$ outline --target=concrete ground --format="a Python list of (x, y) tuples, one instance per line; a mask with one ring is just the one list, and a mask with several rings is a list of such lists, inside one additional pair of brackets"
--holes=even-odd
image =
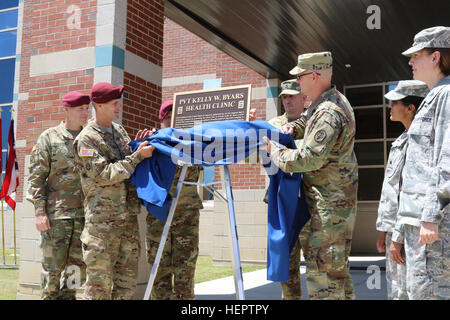
[[(385, 257), (350, 257), (350, 268), (356, 296), (356, 300), (387, 300), (386, 282), (385, 275)], [(243, 274), (244, 295), (246, 300), (281, 300), (281, 291), (280, 284), (276, 282), (267, 281), (267, 269), (257, 271)], [(221, 279), (200, 283), (195, 286), (195, 290), (196, 300), (236, 300), (234, 277), (227, 277)], [(306, 288), (305, 267), (301, 265), (302, 299), (308, 300)]]

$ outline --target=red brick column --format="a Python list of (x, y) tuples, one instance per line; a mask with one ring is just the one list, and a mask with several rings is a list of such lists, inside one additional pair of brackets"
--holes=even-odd
[(161, 78), (155, 79), (154, 75), (148, 73), (139, 75), (132, 71), (133, 68), (127, 69), (127, 66), (131, 63), (142, 65), (150, 70), (157, 70), (162, 68), (163, 34), (164, 4), (162, 0), (128, 0), (127, 15), (127, 23), (126, 44), (125, 48), (127, 52), (124, 76), (124, 81), (125, 91), (123, 103), (124, 105), (122, 123), (129, 133), (133, 138), (138, 129), (158, 127), (159, 122), (157, 116), (159, 108), (161, 104)]

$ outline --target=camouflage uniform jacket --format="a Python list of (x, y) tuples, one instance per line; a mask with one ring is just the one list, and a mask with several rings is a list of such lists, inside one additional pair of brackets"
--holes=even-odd
[(34, 148), (31, 154), (29, 168), (30, 175), (28, 179), (29, 185), (27, 196), (27, 200), (34, 204), (36, 215), (41, 214), (47, 214), (50, 220), (63, 219), (68, 219), (84, 217), (82, 205), (82, 195), (79, 175), (75, 168), (73, 149), (73, 142), (75, 137), (66, 128), (64, 120), (60, 125), (47, 129), (40, 135)]
[(396, 221), (396, 217), (398, 209), (398, 203), (400, 187), (400, 182), (401, 174), (404, 163), (405, 155), (407, 147), (407, 133), (405, 132), (397, 138), (392, 144), (385, 172), (378, 211), (378, 217), (376, 223), (376, 228), (378, 231), (389, 232), (393, 232)]
[(396, 226), (393, 235), (393, 241), (399, 242), (400, 236), (399, 232), (401, 224), (409, 224), (420, 228), (422, 222), (440, 223), (446, 214), (450, 212), (450, 103), (450, 75), (440, 81), (428, 94), (423, 101), (408, 131), (408, 149), (406, 153), (405, 163), (402, 173), (402, 186), (400, 194), (400, 200)]
[(268, 123), (275, 127), (279, 129), (280, 128), (284, 125), (288, 123), (289, 121), (287, 116), (285, 112), (283, 115), (275, 117), (269, 120)]
[[(197, 185), (183, 184), (177, 204), (177, 209), (181, 208), (186, 209), (202, 209), (203, 207), (202, 202), (197, 191)], [(203, 167), (195, 166), (188, 166), (184, 181), (191, 182), (198, 182), (200, 173), (203, 169)], [(180, 176), (182, 167), (181, 166), (177, 166), (173, 182), (169, 193), (173, 196)]]
[(357, 161), (353, 150), (355, 134), (355, 120), (353, 111), (347, 99), (339, 92), (335, 88), (331, 88), (314, 101), (307, 110), (300, 118), (291, 123), (294, 128), (294, 139), (304, 139), (297, 143), (297, 150), (276, 147), (272, 146), (271, 158), (279, 168), (286, 172), (302, 172), (302, 174), (309, 207), (315, 209), (353, 208), (356, 206), (358, 178)]
[(112, 122), (112, 132), (107, 131), (94, 121), (90, 121), (74, 141), (75, 160), (81, 176), (81, 185), (85, 197), (84, 206), (86, 223), (108, 222), (126, 219), (130, 215), (137, 215), (140, 211), (140, 201), (137, 196), (136, 187), (130, 183), (130, 178), (136, 167), (143, 159), (137, 152), (131, 153), (131, 148), (128, 144), (130, 139), (124, 128), (116, 123)]

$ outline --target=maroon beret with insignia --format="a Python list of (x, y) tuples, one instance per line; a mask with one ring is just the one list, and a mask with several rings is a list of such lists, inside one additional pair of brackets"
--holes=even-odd
[(68, 93), (63, 97), (62, 102), (63, 106), (70, 107), (77, 107), (83, 105), (91, 103), (89, 95), (84, 94), (76, 91), (73, 91)]
[(92, 100), (96, 103), (104, 103), (108, 102), (112, 100), (121, 98), (123, 91), (124, 87), (122, 86), (115, 87), (115, 86), (109, 83), (103, 82), (94, 85), (91, 90), (91, 94), (90, 95)]
[(166, 115), (172, 110), (173, 104), (173, 100), (169, 100), (165, 102), (164, 102), (160, 108), (159, 113), (159, 120), (163, 120)]

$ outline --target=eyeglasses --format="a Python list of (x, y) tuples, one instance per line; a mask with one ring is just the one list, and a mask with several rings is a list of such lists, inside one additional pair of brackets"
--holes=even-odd
[(314, 71), (312, 72), (311, 72), (303, 74), (297, 75), (296, 79), (299, 80), (301, 79), (301, 77), (314, 73), (315, 73), (320, 76), (320, 73), (318, 73)]

